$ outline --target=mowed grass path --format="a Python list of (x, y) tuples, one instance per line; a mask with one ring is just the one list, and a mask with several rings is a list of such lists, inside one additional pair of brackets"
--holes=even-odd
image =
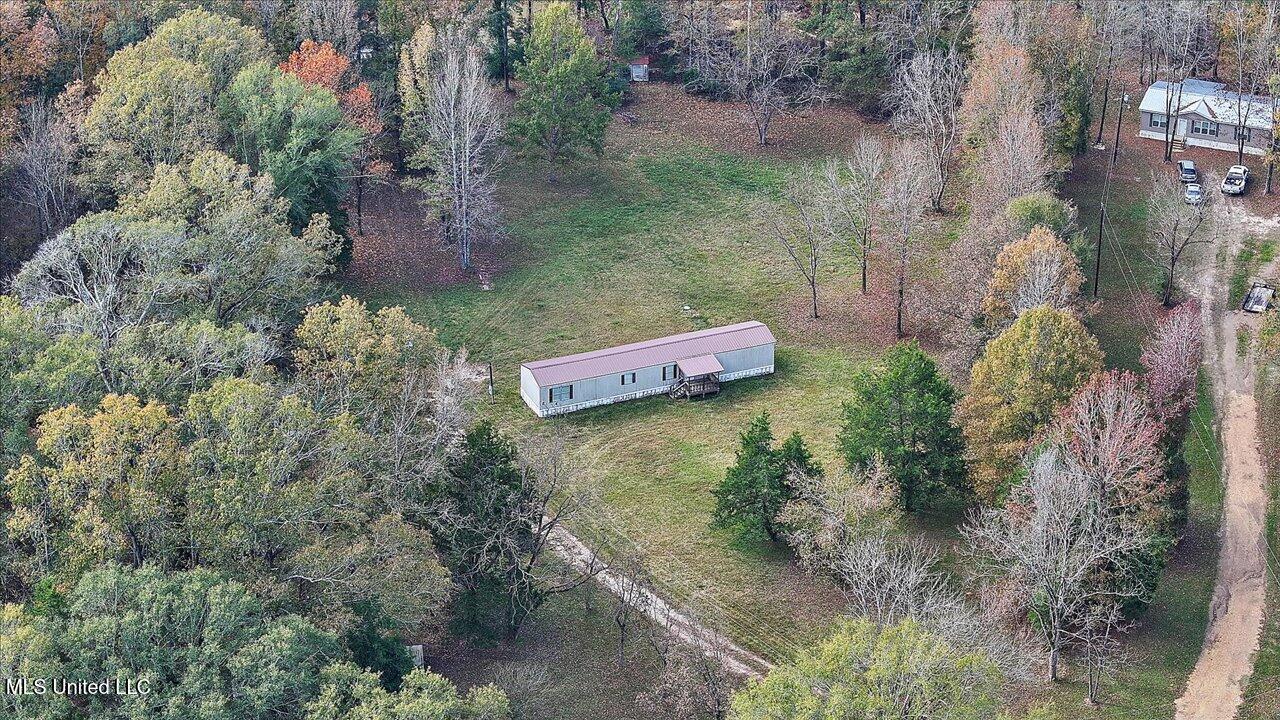
[[(346, 288), (373, 305), (402, 305), (417, 319), (438, 329), (444, 343), (467, 347), (476, 361), (493, 363), (498, 393), (484, 412), (512, 432), (561, 431), (601, 488), (602, 511), (573, 528), (604, 549), (638, 546), (662, 591), (720, 623), (735, 639), (772, 658), (782, 659), (821, 635), (843, 604), (835, 588), (796, 569), (782, 549), (757, 537), (708, 528), (714, 503), (712, 491), (733, 459), (738, 434), (753, 414), (767, 409), (779, 437), (799, 430), (822, 461), (834, 468), (837, 415), (852, 370), (871, 350), (788, 329), (785, 314), (805, 292), (801, 278), (764, 230), (763, 209), (774, 203), (787, 166), (694, 148), (675, 154), (614, 155), (585, 163), (552, 187), (541, 170), (517, 167), (503, 179), (506, 222), (518, 250), (512, 269), (493, 278), (491, 291), (468, 285), (427, 292), (366, 287)], [(536, 419), (517, 395), (519, 362), (749, 319), (764, 321), (780, 338), (775, 375), (729, 384), (718, 397), (698, 402), (677, 402), (661, 397), (544, 420)], [(830, 273), (833, 282), (853, 282), (852, 259), (837, 257)]]

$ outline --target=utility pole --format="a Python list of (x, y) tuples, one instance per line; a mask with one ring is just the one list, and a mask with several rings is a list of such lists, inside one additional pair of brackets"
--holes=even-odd
[(1098, 298), (1099, 294), (1100, 260), (1102, 251), (1103, 229), (1105, 214), (1105, 205), (1104, 201), (1100, 200), (1099, 205), (1099, 217), (1097, 237), (1095, 252), (1095, 269), (1093, 283), (1093, 298)]
[(1117, 112), (1117, 119), (1111, 164), (1113, 169), (1117, 159), (1119, 146), (1121, 123), (1124, 108), (1129, 103), (1129, 97), (1126, 93), (1120, 102)]
[(1110, 182), (1118, 157), (1121, 123), (1123, 116), (1123, 111), (1130, 99), (1128, 94), (1124, 94), (1118, 103), (1116, 125), (1111, 162), (1108, 169), (1102, 195), (1099, 201), (1099, 215), (1097, 236), (1095, 252), (1095, 265), (1093, 287), (1093, 295), (1095, 299), (1099, 297), (1100, 264), (1103, 242), (1103, 235), (1106, 210), (1105, 204)]
[(492, 362), (488, 362), (488, 393), (492, 402), (494, 399), (495, 392), (493, 370)]

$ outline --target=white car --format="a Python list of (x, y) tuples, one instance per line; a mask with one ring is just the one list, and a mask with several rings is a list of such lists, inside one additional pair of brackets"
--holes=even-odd
[(1184, 193), (1184, 201), (1188, 204), (1197, 205), (1204, 201), (1204, 194), (1202, 186), (1197, 183), (1190, 183), (1185, 186)]
[(1246, 166), (1240, 165), (1236, 165), (1229, 168), (1222, 184), (1221, 189), (1222, 193), (1232, 195), (1239, 195), (1243, 193), (1249, 176), (1249, 170)]

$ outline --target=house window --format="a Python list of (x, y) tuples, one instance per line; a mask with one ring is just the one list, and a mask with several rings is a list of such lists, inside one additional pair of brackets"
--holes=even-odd
[(1218, 134), (1218, 124), (1207, 120), (1192, 120), (1191, 125), (1191, 132), (1195, 134), (1212, 136), (1216, 137)]
[(635, 371), (630, 373), (625, 373), (621, 375), (621, 384), (625, 386), (625, 385), (636, 384), (636, 375)]
[(1167, 115), (1151, 113), (1149, 121), (1149, 127), (1156, 128), (1162, 129), (1168, 126)]
[(663, 366), (662, 373), (662, 378), (664, 381), (677, 378), (677, 365), (673, 364), (669, 365)]
[(1238, 141), (1242, 140), (1245, 142), (1251, 142), (1251, 129), (1246, 127), (1235, 126), (1235, 139)]
[(549, 393), (549, 401), (554, 403), (573, 399), (573, 389), (572, 385), (563, 385), (550, 388)]

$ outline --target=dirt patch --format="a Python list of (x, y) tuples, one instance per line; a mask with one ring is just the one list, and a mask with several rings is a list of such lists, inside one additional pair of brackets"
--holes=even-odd
[(794, 293), (788, 296), (783, 317), (783, 325), (788, 335), (802, 343), (811, 338), (820, 339), (823, 346), (834, 344), (851, 348), (885, 348), (897, 341), (895, 319), (896, 297), (891, 278), (874, 269), (869, 278), (869, 287), (865, 294), (861, 292), (858, 277), (842, 277), (819, 288), (819, 318), (813, 319), (811, 299), (807, 291)]
[(768, 146), (759, 146), (754, 125), (745, 116), (746, 108), (743, 103), (717, 101), (684, 92), (679, 86), (666, 83), (650, 83), (635, 87), (634, 100), (617, 116), (610, 130), (610, 143), (622, 147), (675, 149), (693, 143), (717, 150), (759, 157), (786, 158), (818, 156), (847, 152), (861, 133), (883, 134), (887, 129), (885, 125), (863, 117), (850, 107), (837, 104), (825, 104), (777, 116), (770, 128)]
[(364, 203), (363, 234), (358, 234), (352, 217), (352, 258), (340, 276), (341, 282), (370, 287), (400, 287), (414, 289), (434, 289), (463, 284), (482, 286), (493, 276), (506, 268), (507, 247), (505, 242), (477, 246), (473, 250), (473, 270), (468, 272), (459, 267), (455, 248), (443, 244), (440, 235), (440, 223), (422, 206), (423, 193), (395, 182), (367, 191)]

